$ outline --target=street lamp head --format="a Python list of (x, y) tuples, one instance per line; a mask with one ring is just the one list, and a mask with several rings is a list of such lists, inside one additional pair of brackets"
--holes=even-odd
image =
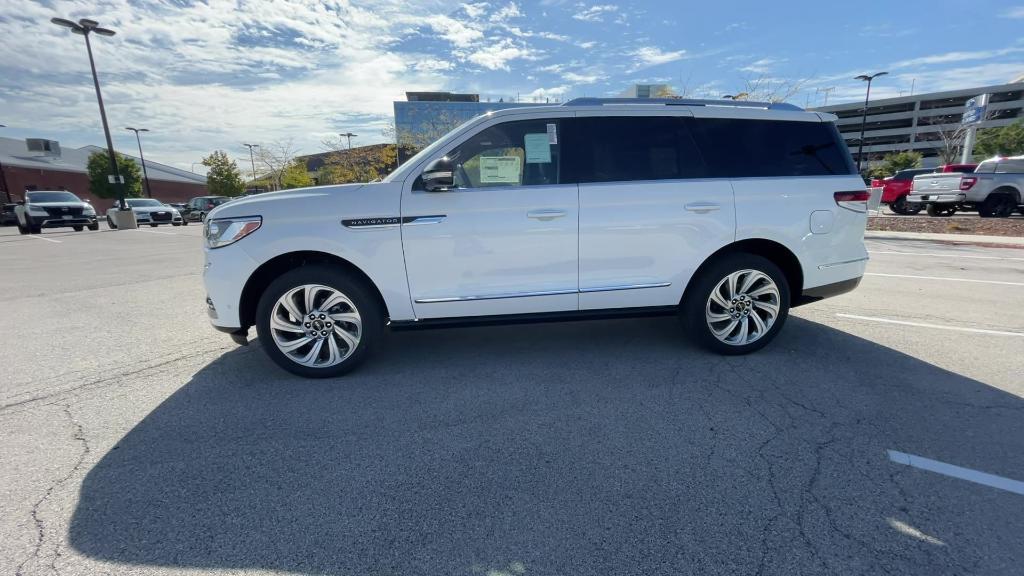
[(862, 74), (854, 78), (862, 81), (871, 81), (876, 78), (887, 74), (889, 73), (884, 71), (871, 75), (866, 75)]
[(50, 20), (53, 23), (60, 26), (69, 28), (73, 30), (80, 27), (79, 25), (72, 21), (65, 19), (55, 17)]
[(78, 21), (78, 25), (87, 30), (92, 30), (99, 27), (99, 22), (89, 19), (82, 18)]
[(114, 36), (115, 32), (112, 30), (104, 28), (94, 28), (92, 31), (97, 34), (103, 36), (107, 37)]

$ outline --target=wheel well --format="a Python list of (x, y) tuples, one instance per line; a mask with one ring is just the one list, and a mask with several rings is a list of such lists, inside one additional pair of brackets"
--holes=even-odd
[(988, 197), (991, 197), (995, 195), (1009, 195), (1015, 199), (1018, 204), (1021, 202), (1020, 192), (1014, 188), (1010, 186), (1004, 186), (994, 190), (990, 193)]
[[(790, 287), (790, 298), (791, 304), (798, 301), (802, 293), (803, 279), (802, 268), (798, 259), (790, 250), (780, 243), (765, 239), (745, 239), (728, 245), (720, 249), (708, 257), (693, 274), (693, 279), (713, 262), (726, 255), (736, 253), (749, 253), (763, 257), (771, 261), (779, 267), (785, 276)], [(692, 278), (687, 287), (687, 292), (693, 284)], [(683, 300), (685, 301), (687, 295), (684, 291)]]
[(338, 267), (364, 282), (378, 302), (387, 318), (387, 306), (378, 288), (364, 272), (348, 261), (332, 254), (314, 251), (301, 251), (283, 254), (269, 260), (256, 269), (246, 282), (241, 295), (239, 306), (239, 316), (242, 327), (247, 328), (255, 324), (255, 314), (260, 297), (272, 281), (288, 271), (310, 264), (325, 264)]

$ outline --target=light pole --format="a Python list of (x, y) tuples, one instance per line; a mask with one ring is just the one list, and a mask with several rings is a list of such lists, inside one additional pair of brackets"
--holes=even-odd
[(255, 148), (259, 148), (259, 144), (253, 144), (243, 143), (243, 145), (249, 148), (252, 171), (253, 186), (257, 188), (256, 183), (256, 173), (255, 169), (253, 149)]
[(350, 132), (346, 132), (348, 133), (340, 133), (339, 136), (344, 137), (346, 137), (348, 142), (348, 149), (351, 150), (351, 138), (359, 136), (355, 134)]
[(125, 129), (135, 132), (137, 140), (140, 156), (144, 177), (144, 181), (147, 197), (152, 198), (152, 194), (145, 162), (142, 149), (140, 136), (139, 135), (140, 132), (148, 132), (149, 130), (145, 128), (141, 128), (125, 127)]
[(108, 151), (109, 161), (111, 174), (108, 178), (118, 192), (119, 210), (129, 210), (125, 198), (123, 181), (119, 173), (116, 157), (106, 116), (96, 69), (89, 39), (91, 32), (108, 37), (113, 36), (115, 32), (108, 29), (99, 27), (99, 22), (83, 18), (76, 23), (72, 21), (60, 18), (52, 18), (50, 22), (70, 29), (72, 33), (84, 36), (97, 98)]
[(857, 168), (859, 173), (861, 168), (864, 143), (864, 136), (866, 124), (866, 120), (868, 105), (868, 101), (870, 96), (871, 82), (876, 78), (888, 74), (888, 72), (883, 71), (872, 75), (858, 75), (855, 79), (867, 82), (867, 86), (864, 107), (862, 111), (862, 119), (858, 149)]
[[(6, 197), (7, 203), (11, 203), (12, 199), (9, 188), (7, 184), (5, 175), (3, 169), (2, 163), (0, 163), (0, 184), (2, 184)], [(5, 128), (5, 125), (0, 124), (0, 128)]]

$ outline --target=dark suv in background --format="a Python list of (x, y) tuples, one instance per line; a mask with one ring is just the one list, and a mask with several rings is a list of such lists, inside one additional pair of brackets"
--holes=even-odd
[(180, 210), (183, 218), (186, 222), (195, 221), (201, 222), (205, 220), (207, 213), (217, 206), (231, 199), (225, 196), (202, 196), (193, 198), (186, 204), (183, 210)]

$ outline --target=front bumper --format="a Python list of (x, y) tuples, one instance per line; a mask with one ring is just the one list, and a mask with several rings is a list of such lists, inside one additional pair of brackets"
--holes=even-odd
[(154, 219), (152, 215), (148, 213), (136, 213), (136, 220), (138, 224), (166, 224), (179, 223), (183, 222), (182, 218), (180, 214), (172, 215), (171, 219)]
[(966, 201), (966, 194), (958, 193), (941, 193), (937, 194), (912, 194), (908, 196), (908, 201), (915, 203), (937, 203), (939, 204), (954, 203), (958, 204)]
[(50, 216), (35, 216), (27, 215), (26, 217), (32, 226), (43, 228), (50, 228), (82, 226), (98, 225), (97, 215), (85, 215), (75, 216), (68, 218), (57, 218)]
[(256, 262), (238, 245), (235, 244), (215, 249), (205, 248), (205, 261), (203, 273), (203, 280), (207, 296), (207, 311), (211, 323), (219, 330), (230, 332), (239, 330), (242, 324), (240, 307), (242, 292), (246, 283), (258, 266)]

